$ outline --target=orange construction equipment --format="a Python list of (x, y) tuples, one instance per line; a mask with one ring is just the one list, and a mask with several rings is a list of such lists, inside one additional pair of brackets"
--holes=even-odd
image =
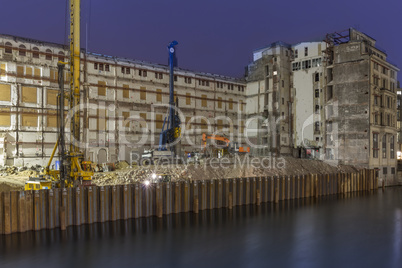
[[(207, 146), (208, 140), (210, 140), (214, 141), (214, 145), (215, 147), (215, 151), (217, 151), (218, 157), (230, 153), (249, 153), (250, 151), (250, 147), (239, 147), (237, 142), (232, 142), (227, 138), (222, 136), (216, 135), (208, 135), (204, 133), (202, 135), (202, 148), (201, 148), (205, 156), (206, 154), (207, 156)], [(213, 153), (209, 153), (210, 156)]]

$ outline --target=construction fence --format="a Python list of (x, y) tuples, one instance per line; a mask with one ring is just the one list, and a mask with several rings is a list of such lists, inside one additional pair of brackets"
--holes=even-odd
[(70, 226), (153, 216), (161, 217), (173, 213), (190, 212), (197, 213), (201, 210), (221, 208), (231, 209), (235, 206), (248, 205), (252, 204), (259, 205), (263, 202), (269, 202), (278, 203), (279, 201), (303, 198), (318, 198), (322, 196), (367, 191), (378, 189), (378, 178), (373, 170), (362, 170), (356, 173), (344, 173), (321, 175), (312, 174), (297, 176), (240, 178), (194, 181), (185, 181), (151, 184), (147, 186), (139, 183), (134, 184), (107, 186), (93, 186), (73, 188), (25, 191), (0, 192), (0, 234), (9, 234), (13, 233), (58, 228), (65, 229)]

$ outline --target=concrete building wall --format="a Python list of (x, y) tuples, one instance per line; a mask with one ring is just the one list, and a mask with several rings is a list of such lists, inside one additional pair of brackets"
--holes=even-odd
[(315, 148), (322, 150), (323, 144), (323, 135), (321, 115), (324, 114), (323, 90), (324, 84), (324, 72), (322, 50), (325, 46), (325, 42), (305, 42), (292, 46), (295, 57), (292, 62), (293, 80), (293, 84), (295, 89), (293, 105), (294, 121), (294, 147)]

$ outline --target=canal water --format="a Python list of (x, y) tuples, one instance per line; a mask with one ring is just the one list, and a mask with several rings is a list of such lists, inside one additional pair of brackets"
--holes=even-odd
[(381, 192), (351, 194), (344, 196), (329, 196), (318, 200), (308, 199), (283, 202), (276, 204), (267, 203), (260, 206), (248, 206), (236, 207), (231, 211), (225, 209), (206, 211), (202, 211), (198, 214), (188, 213), (167, 216), (161, 219), (155, 218), (145, 218), (133, 220), (68, 228), (65, 232), (54, 230), (0, 236), (0, 267), (109, 267), (284, 267), (402, 267), (402, 187), (394, 187)]

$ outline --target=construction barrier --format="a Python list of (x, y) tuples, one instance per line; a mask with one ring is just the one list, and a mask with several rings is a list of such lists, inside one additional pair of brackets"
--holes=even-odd
[(344, 173), (320, 175), (312, 174), (295, 176), (238, 178), (230, 179), (172, 182), (153, 184), (146, 186), (139, 183), (127, 185), (95, 186), (61, 189), (4, 192), (0, 193), (0, 234), (9, 234), (13, 233), (58, 228), (64, 230), (69, 226), (153, 216), (162, 217), (171, 213), (192, 212), (197, 213), (205, 209), (226, 208), (231, 209), (235, 206), (254, 204), (258, 206), (262, 203), (267, 202), (277, 203), (283, 200), (288, 200), (309, 198), (354, 192), (370, 191), (378, 189), (378, 180), (374, 170), (362, 170), (357, 173)]

